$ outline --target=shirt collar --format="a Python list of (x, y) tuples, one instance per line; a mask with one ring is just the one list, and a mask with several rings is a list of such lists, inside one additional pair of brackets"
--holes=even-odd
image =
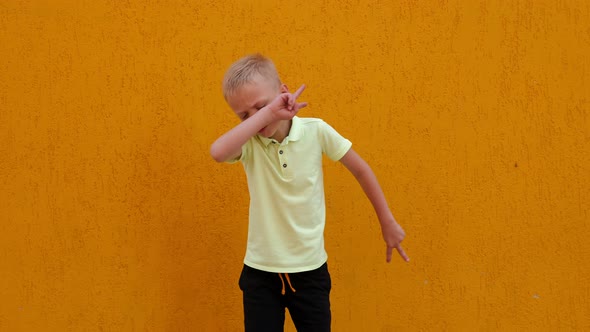
[[(296, 141), (300, 139), (304, 134), (303, 127), (300, 117), (294, 116), (292, 120), (291, 127), (289, 133), (283, 142), (286, 144), (290, 141)], [(275, 141), (274, 139), (265, 137), (258, 135), (258, 137), (261, 141), (266, 147), (272, 142)]]

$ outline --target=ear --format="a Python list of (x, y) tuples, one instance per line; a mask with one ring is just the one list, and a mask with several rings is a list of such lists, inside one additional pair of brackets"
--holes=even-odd
[(281, 84), (280, 88), (280, 92), (282, 93), (286, 93), (289, 92), (288, 88), (286, 84)]

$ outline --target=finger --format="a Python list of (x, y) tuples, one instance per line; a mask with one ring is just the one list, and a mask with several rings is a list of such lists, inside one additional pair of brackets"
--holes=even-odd
[(394, 248), (387, 246), (386, 255), (386, 261), (388, 264), (391, 260), (392, 256), (392, 249)]
[(298, 110), (307, 106), (309, 104), (306, 102), (302, 102), (304, 103), (296, 103), (295, 105), (295, 109)]
[(296, 103), (293, 109), (292, 111), (291, 109), (291, 113), (293, 116), (297, 115), (301, 108), (303, 108), (308, 105), (305, 103)]
[(290, 94), (288, 97), (287, 103), (287, 107), (289, 111), (292, 111), (294, 108), (295, 102), (295, 98), (294, 96)]
[(293, 114), (294, 115), (296, 115), (299, 111), (301, 109), (307, 106), (307, 103), (296, 103), (293, 108), (294, 109), (290, 110)]
[(306, 86), (304, 85), (306, 84), (302, 84), (300, 88), (293, 94), (295, 100), (296, 99), (297, 99), (304, 90)]
[(401, 246), (402, 245), (399, 245), (395, 247), (399, 254), (404, 260), (404, 261), (408, 262), (410, 260), (408, 256), (405, 252)]

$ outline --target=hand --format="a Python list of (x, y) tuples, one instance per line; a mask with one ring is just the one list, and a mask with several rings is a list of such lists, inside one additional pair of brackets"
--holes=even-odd
[(275, 120), (289, 120), (293, 118), (298, 112), (302, 108), (307, 106), (307, 102), (299, 103), (295, 101), (303, 91), (305, 87), (304, 83), (294, 94), (288, 93), (283, 93), (277, 96), (268, 106), (272, 113)]
[(382, 231), (383, 237), (386, 243), (386, 260), (388, 263), (391, 261), (393, 249), (395, 248), (399, 254), (406, 262), (409, 261), (409, 258), (403, 249), (401, 243), (405, 237), (405, 231), (401, 227), (395, 220), (387, 221), (382, 224)]

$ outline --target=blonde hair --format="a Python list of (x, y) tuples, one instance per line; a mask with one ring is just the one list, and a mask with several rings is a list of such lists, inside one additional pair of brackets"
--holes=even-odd
[(273, 62), (269, 59), (260, 54), (254, 54), (243, 57), (231, 65), (225, 74), (222, 85), (223, 93), (226, 100), (230, 96), (243, 85), (253, 80), (254, 77), (257, 73), (266, 79), (274, 82), (278, 88), (281, 83), (277, 71)]

